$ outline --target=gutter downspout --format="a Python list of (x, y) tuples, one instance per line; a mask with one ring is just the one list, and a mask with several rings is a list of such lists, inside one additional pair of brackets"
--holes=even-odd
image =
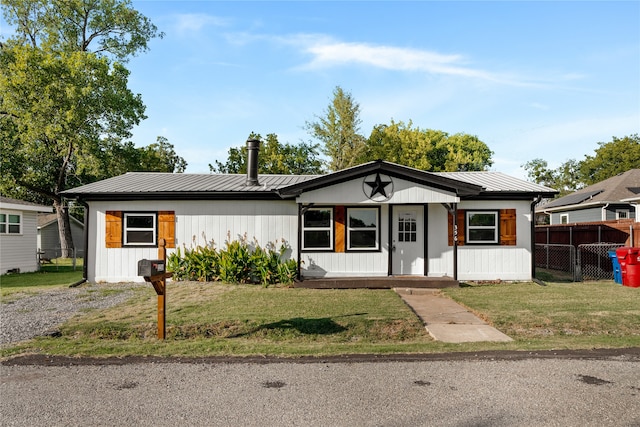
[[(538, 195), (531, 203), (531, 276), (532, 280), (535, 280), (536, 273), (535, 258), (535, 206), (542, 200), (542, 196)], [(548, 244), (548, 238), (547, 241)]]
[(606, 221), (606, 210), (610, 204), (611, 203), (606, 203), (602, 208), (601, 220), (604, 221)]
[(89, 205), (85, 202), (79, 199), (75, 200), (84, 207), (84, 226), (83, 235), (84, 245), (83, 270), (83, 275), (82, 279), (77, 282), (70, 285), (70, 287), (76, 287), (86, 282), (87, 282), (88, 271), (89, 239)]

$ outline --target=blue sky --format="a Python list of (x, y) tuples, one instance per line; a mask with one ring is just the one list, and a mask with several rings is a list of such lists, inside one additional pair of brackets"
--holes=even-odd
[(152, 144), (158, 135), (166, 136), (188, 163), (187, 172), (208, 172), (208, 163), (225, 159), (229, 147), (243, 145), (251, 132), (277, 134), (281, 142), (297, 143), (310, 138), (303, 126), (326, 110), (336, 85), (351, 93), (361, 108), (361, 133), (367, 137), (374, 125), (410, 119), (417, 127), (477, 135), (494, 152), (492, 169), (525, 179), (524, 162), (543, 157), (553, 168), (567, 160), (592, 155), (600, 142), (640, 132), (640, 2), (505, 2), (444, 2), (422, 1), (401, 2), (205, 1), (143, 1), (134, 1), (133, 6), (152, 20), (167, 35), (151, 42), (151, 50), (129, 61), (131, 90), (142, 95), (149, 117), (133, 131), (136, 145)]

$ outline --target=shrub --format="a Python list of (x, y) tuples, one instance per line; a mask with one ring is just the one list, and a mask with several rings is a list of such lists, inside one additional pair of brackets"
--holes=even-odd
[(173, 280), (220, 281), (231, 283), (260, 283), (266, 285), (281, 283), (286, 284), (293, 283), (297, 270), (297, 261), (286, 258), (286, 254), (290, 247), (287, 242), (283, 239), (279, 247), (274, 243), (268, 243), (265, 247), (261, 247), (256, 240), (250, 245), (245, 237), (239, 240), (226, 241), (223, 249), (217, 250), (213, 241), (205, 246), (197, 246), (193, 248), (179, 248), (168, 256), (168, 269), (174, 273)]

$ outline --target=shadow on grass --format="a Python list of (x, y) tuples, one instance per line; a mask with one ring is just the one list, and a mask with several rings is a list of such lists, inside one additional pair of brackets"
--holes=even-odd
[[(348, 329), (332, 320), (335, 318), (305, 318), (297, 317), (295, 318), (287, 319), (262, 325), (249, 331), (229, 336), (229, 338), (238, 338), (254, 334), (261, 331), (268, 330), (266, 331), (279, 330), (285, 331), (288, 330), (297, 330), (299, 333), (307, 335), (327, 335), (341, 333)], [(350, 315), (336, 316), (340, 318), (365, 315), (368, 313), (355, 313)]]

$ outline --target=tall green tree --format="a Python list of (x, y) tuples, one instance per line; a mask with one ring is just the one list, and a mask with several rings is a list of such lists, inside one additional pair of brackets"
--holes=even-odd
[(132, 127), (144, 119), (144, 107), (140, 95), (133, 94), (127, 87), (129, 71), (121, 64), (133, 55), (146, 50), (150, 39), (161, 35), (150, 21), (132, 8), (129, 0), (2, 0), (3, 19), (15, 27), (15, 36), (0, 44), (0, 138), (2, 142), (2, 176), (0, 180), (0, 190), (7, 195), (29, 193), (50, 199), (57, 213), (63, 256), (69, 256), (73, 248), (68, 214), (60, 193), (66, 189), (104, 175), (102, 168), (106, 152), (130, 136)]
[(549, 168), (547, 161), (539, 158), (526, 162), (523, 166), (530, 180), (559, 190), (561, 196), (602, 181), (628, 170), (640, 168), (640, 138), (637, 133), (623, 138), (612, 137), (612, 141), (598, 143), (599, 147), (595, 151), (594, 155), (585, 155), (584, 159), (580, 161), (573, 159), (568, 160), (555, 169)]
[(588, 155), (580, 162), (579, 169), (582, 181), (587, 185), (591, 185), (631, 169), (640, 168), (640, 136), (637, 134), (633, 134), (622, 138), (613, 137), (611, 142), (598, 142), (599, 148), (596, 149), (593, 156)]
[(366, 148), (359, 157), (360, 163), (380, 159), (427, 171), (479, 171), (486, 170), (492, 163), (491, 157), (493, 153), (486, 144), (481, 141), (475, 136), (464, 134), (450, 135), (442, 131), (413, 127), (412, 122), (406, 123), (392, 120), (390, 124), (376, 125), (373, 129), (367, 141)]
[(338, 86), (334, 89), (332, 100), (322, 116), (317, 116), (315, 121), (305, 123), (305, 127), (311, 136), (322, 143), (322, 152), (329, 157), (328, 167), (332, 172), (357, 165), (361, 155), (366, 146), (366, 138), (359, 133), (361, 124), (360, 113), (360, 106), (354, 99), (350, 93)]
[(558, 190), (560, 196), (566, 195), (579, 189), (584, 186), (580, 177), (579, 164), (577, 161), (572, 159), (565, 162), (555, 169), (549, 169), (547, 161), (537, 158), (527, 162), (523, 166), (527, 173), (530, 180), (539, 184)]
[[(323, 170), (323, 164), (319, 157), (318, 145), (304, 142), (297, 145), (287, 143), (283, 144), (279, 142), (276, 134), (268, 134), (264, 140), (259, 134), (252, 133), (248, 138), (261, 140), (261, 146), (258, 158), (258, 172), (264, 174), (291, 174), (306, 175), (321, 174)], [(209, 164), (210, 172), (234, 174), (247, 172), (247, 147), (243, 146), (230, 148), (225, 163), (216, 161), (216, 166)]]

